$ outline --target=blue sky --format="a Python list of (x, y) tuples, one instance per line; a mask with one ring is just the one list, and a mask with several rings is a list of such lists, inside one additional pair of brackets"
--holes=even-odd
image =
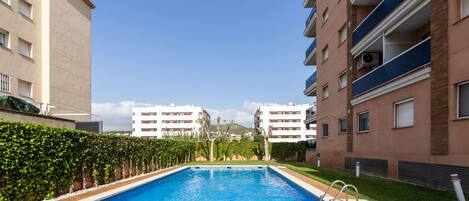
[(200, 105), (226, 118), (230, 118), (249, 126), (253, 109), (259, 104), (268, 103), (310, 103), (313, 99), (303, 96), (304, 82), (314, 69), (302, 66), (305, 51), (310, 41), (302, 36), (308, 11), (302, 7), (303, 0), (154, 0), (128, 1), (117, 1), (95, 0), (96, 8), (93, 12), (93, 77), (92, 90), (93, 112), (103, 119), (106, 130), (127, 129), (130, 125), (130, 114), (129, 109), (132, 105), (167, 104), (171, 103)]

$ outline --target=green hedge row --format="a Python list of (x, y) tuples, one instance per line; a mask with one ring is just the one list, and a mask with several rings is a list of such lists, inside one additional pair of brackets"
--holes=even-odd
[(0, 121), (0, 200), (42, 200), (46, 198), (51, 198), (63, 193), (75, 181), (80, 181), (80, 177), (85, 177), (82, 172), (90, 172), (95, 179), (94, 183), (101, 184), (109, 182), (118, 168), (126, 164), (132, 164), (130, 168), (142, 172), (147, 172), (181, 163), (195, 160), (197, 146), (196, 142), (181, 141), (165, 139), (161, 140), (98, 134), (67, 129), (60, 129), (34, 124)]
[(272, 158), (275, 158), (281, 160), (285, 160), (285, 159), (293, 157), (298, 153), (297, 157), (297, 161), (302, 162), (304, 162), (306, 157), (306, 150), (307, 142), (301, 141), (297, 143), (272, 143), (271, 146), (272, 147), (271, 154)]
[[(243, 141), (239, 142), (233, 141), (235, 142), (215, 142), (214, 147), (214, 160), (221, 160), (225, 159), (229, 160), (233, 159), (233, 157), (237, 156), (241, 156), (247, 159), (251, 159), (252, 157), (256, 156), (258, 160), (262, 160), (264, 153), (264, 146), (263, 142), (259, 142)], [(199, 155), (207, 159), (209, 155), (210, 143), (208, 142), (199, 142)]]

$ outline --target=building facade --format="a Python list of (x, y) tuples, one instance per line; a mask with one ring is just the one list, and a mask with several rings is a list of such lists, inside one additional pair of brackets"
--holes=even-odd
[(202, 126), (198, 120), (204, 116), (209, 116), (209, 114), (201, 107), (187, 105), (183, 106), (169, 105), (171, 106), (138, 107), (134, 107), (132, 110), (132, 136), (143, 137), (152, 137), (156, 138), (171, 137), (185, 135), (198, 135)]
[(91, 107), (91, 25), (92, 9), (96, 7), (88, 0), (70, 0), (66, 1), (44, 0), (0, 0), (0, 95), (14, 96), (25, 100), (41, 108), (42, 112), (58, 117), (80, 121), (86, 121), (90, 119)]
[(268, 105), (259, 107), (255, 114), (254, 120), (256, 129), (261, 130), (268, 132), (269, 128), (271, 129), (271, 134), (268, 138), (271, 143), (279, 142), (294, 142), (311, 140), (315, 139), (316, 135), (316, 126), (312, 124), (308, 130), (304, 122), (306, 120), (307, 112), (312, 106), (308, 104), (296, 105), (291, 103), (287, 105)]
[(442, 188), (450, 188), (449, 174), (458, 173), (468, 180), (469, 162), (469, 137), (466, 132), (469, 127), (469, 40), (469, 0), (444, 1), (416, 0), (378, 0), (320, 1), (306, 0), (305, 7), (312, 7), (316, 13), (315, 37), (318, 53), (313, 53), (317, 62), (310, 62), (311, 58), (306, 58), (305, 65), (316, 65), (315, 76), (305, 90), (306, 95), (317, 96), (318, 151), (323, 165), (353, 169), (356, 161), (360, 161), (365, 171), (369, 173)]

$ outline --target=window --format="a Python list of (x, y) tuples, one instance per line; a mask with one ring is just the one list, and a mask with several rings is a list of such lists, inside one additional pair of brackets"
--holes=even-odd
[(24, 1), (26, 0), (20, 0), (18, 6), (18, 11), (23, 15), (31, 19), (32, 19), (32, 4), (29, 4), (31, 3)]
[(142, 120), (141, 123), (144, 124), (156, 124), (157, 122), (157, 120)]
[(469, 16), (469, 0), (461, 0), (461, 18), (463, 18), (467, 16)]
[(342, 89), (346, 87), (347, 85), (347, 75), (345, 72), (339, 75), (339, 88)]
[(329, 129), (328, 124), (322, 124), (323, 133), (323, 137), (328, 137), (329, 135)]
[(141, 131), (144, 132), (156, 132), (157, 130), (157, 128), (142, 128)]
[(10, 76), (4, 74), (0, 74), (0, 91), (2, 92), (6, 92), (10, 93), (11, 91), (11, 81)]
[(339, 44), (342, 44), (347, 38), (347, 29), (346, 25), (343, 25), (342, 28), (341, 27), (338, 34), (339, 36)]
[(18, 90), (19, 96), (31, 98), (32, 96), (32, 83), (26, 81), (20, 80), (18, 80)]
[(458, 118), (469, 118), (469, 82), (466, 82), (459, 85), (458, 86), (458, 93), (457, 91), (458, 97)]
[(409, 100), (405, 100), (395, 103), (394, 107), (395, 119), (395, 128), (409, 127), (414, 125), (414, 104), (413, 99), (407, 99)]
[(24, 40), (20, 39), (19, 40), (19, 53), (22, 55), (27, 57), (32, 58), (32, 44)]
[(347, 119), (339, 119), (339, 133), (346, 133), (347, 131), (347, 126), (348, 128), (347, 123)]
[(323, 88), (323, 99), (328, 98), (329, 97), (328, 86), (329, 85), (325, 85)]
[(9, 45), (8, 43), (9, 41), (9, 34), (8, 32), (1, 29), (0, 30), (0, 46), (7, 47), (8, 49)]
[(327, 60), (329, 56), (328, 48), (327, 44), (323, 49), (322, 51), (323, 61), (323, 62)]
[(324, 24), (328, 19), (329, 15), (328, 8), (326, 8), (323, 13), (322, 15), (323, 21)]
[(369, 130), (369, 112), (363, 112), (358, 114), (358, 132), (368, 132)]
[(143, 112), (142, 111), (141, 116), (157, 116), (157, 113), (155, 112)]

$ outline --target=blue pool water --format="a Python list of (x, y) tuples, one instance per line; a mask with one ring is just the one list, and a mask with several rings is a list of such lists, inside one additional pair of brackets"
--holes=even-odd
[(190, 168), (157, 180), (107, 199), (105, 201), (205, 201), (318, 201), (316, 197), (272, 170), (268, 168)]

